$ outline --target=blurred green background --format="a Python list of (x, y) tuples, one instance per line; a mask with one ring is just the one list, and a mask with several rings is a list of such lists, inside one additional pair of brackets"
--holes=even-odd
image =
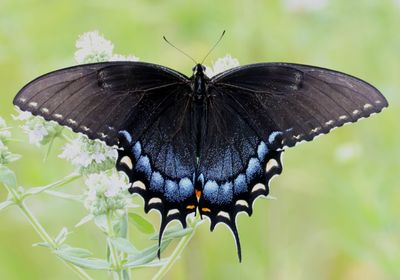
[[(202, 225), (181, 258), (168, 274), (169, 279), (400, 279), (400, 133), (398, 123), (400, 115), (400, 1), (379, 0), (349, 1), (345, 0), (283, 1), (184, 1), (172, 0), (128, 1), (72, 0), (68, 1), (24, 0), (0, 0), (0, 114), (13, 127), (20, 125), (10, 118), (13, 111), (12, 98), (25, 83), (43, 73), (73, 64), (74, 45), (78, 35), (87, 31), (98, 30), (115, 45), (115, 53), (134, 54), (144, 61), (159, 63), (189, 74), (193, 63), (161, 41), (163, 35), (197, 59), (201, 59), (223, 30), (227, 30), (226, 37), (205, 63), (209, 65), (218, 58), (228, 53), (244, 64), (265, 61), (285, 61), (316, 65), (346, 72), (366, 80), (378, 87), (386, 96), (391, 105), (383, 113), (336, 130), (329, 135), (320, 137), (312, 143), (305, 143), (287, 151), (284, 156), (284, 173), (272, 181), (271, 193), (277, 200), (258, 199), (255, 205), (254, 215), (250, 218), (240, 214), (238, 223), (243, 253), (243, 263), (238, 263), (235, 246), (230, 231), (219, 225), (213, 234), (209, 232), (208, 222)], [(76, 279), (75, 275), (45, 249), (30, 246), (39, 239), (16, 207), (0, 212), (0, 279)], [(43, 162), (44, 150), (22, 143), (11, 146), (12, 151), (24, 155), (23, 159), (9, 166), (17, 172), (19, 183), (26, 186), (46, 184), (67, 174), (72, 168), (57, 156), (61, 144), (59, 140), (49, 161)], [(73, 227), (86, 213), (83, 206), (42, 195), (29, 201), (29, 205), (52, 235), (57, 234), (62, 226)], [(75, 230), (68, 243), (90, 249), (100, 257), (104, 257), (104, 236), (91, 224)], [(134, 279), (146, 279), (155, 274), (153, 268), (134, 271)], [(145, 236), (132, 230), (131, 237), (139, 247), (149, 244)], [(148, 216), (158, 227), (159, 215), (151, 212)], [(13, 129), (14, 137), (26, 139), (20, 129)], [(78, 193), (83, 184), (77, 183), (67, 188)], [(105, 274), (93, 272), (95, 279), (108, 279)], [(1, 188), (0, 197), (3, 201), (7, 193)]]

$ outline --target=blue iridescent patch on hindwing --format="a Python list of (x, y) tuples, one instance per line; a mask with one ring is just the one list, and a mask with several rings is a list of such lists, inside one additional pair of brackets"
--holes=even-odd
[[(254, 152), (254, 156), (250, 157), (244, 169), (239, 174), (232, 178), (227, 178), (223, 181), (213, 180), (207, 180), (202, 173), (198, 178), (198, 182), (202, 187), (203, 195), (199, 203), (200, 213), (205, 215), (211, 217), (212, 225), (219, 222), (230, 223), (226, 220), (234, 220), (238, 212), (243, 211), (252, 214), (252, 205), (254, 200), (261, 195), (267, 196), (269, 192), (269, 181), (273, 176), (281, 173), (282, 169), (280, 158), (281, 152), (270, 148), (282, 133), (280, 132), (272, 132), (267, 142), (260, 141)], [(218, 218), (218, 212), (223, 212), (228, 214), (223, 214), (223, 218)], [(263, 187), (254, 187), (259, 183), (263, 184)], [(237, 203), (239, 200), (244, 202)], [(204, 208), (205, 211), (200, 210)]]
[[(130, 193), (137, 193), (143, 197), (145, 201), (145, 208), (146, 212), (153, 208), (159, 210), (162, 216), (162, 223), (165, 227), (170, 220), (177, 219), (186, 227), (186, 216), (190, 213), (195, 211), (196, 201), (194, 193), (194, 187), (193, 178), (183, 177), (185, 178), (170, 178), (161, 171), (154, 168), (150, 156), (145, 153), (139, 140), (133, 143), (130, 134), (124, 130), (119, 133), (119, 145), (121, 149), (118, 150), (117, 169), (126, 173), (131, 184)], [(177, 210), (174, 215), (168, 217), (168, 212), (173, 209)], [(135, 184), (136, 181), (140, 181), (144, 184)], [(154, 197), (158, 203), (152, 203)]]

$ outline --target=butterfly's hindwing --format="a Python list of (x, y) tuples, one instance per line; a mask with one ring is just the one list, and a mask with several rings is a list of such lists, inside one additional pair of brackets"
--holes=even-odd
[(167, 101), (168, 106), (164, 107), (162, 113), (143, 132), (137, 140), (132, 137), (130, 132), (126, 130), (120, 132), (119, 153), (117, 168), (127, 174), (132, 185), (131, 192), (140, 194), (144, 199), (146, 212), (152, 209), (157, 209), (161, 214), (160, 241), (164, 230), (170, 221), (177, 219), (186, 228), (186, 216), (196, 211), (197, 201), (195, 194), (196, 152), (196, 144), (193, 140), (191, 105), (189, 97), (183, 92), (184, 88), (179, 89), (173, 91)]

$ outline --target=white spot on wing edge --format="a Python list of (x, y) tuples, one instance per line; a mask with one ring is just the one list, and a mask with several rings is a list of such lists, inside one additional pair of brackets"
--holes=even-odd
[(70, 118), (66, 121), (71, 124), (76, 124), (77, 122)]
[(224, 211), (219, 211), (217, 215), (218, 216), (223, 217), (229, 220), (230, 220), (230, 216), (229, 213), (228, 213)]
[(146, 190), (146, 188), (145, 184), (141, 181), (135, 181), (132, 185), (133, 188), (137, 188), (141, 189)]
[(251, 192), (255, 192), (259, 190), (266, 190), (266, 189), (265, 185), (261, 183), (256, 183), (258, 184), (254, 185), (251, 191)]
[(179, 214), (180, 213), (178, 209), (171, 209), (170, 211), (169, 209), (167, 216), (171, 216), (175, 214)]
[(236, 201), (236, 205), (244, 206), (245, 207), (249, 207), (248, 203), (246, 202), (248, 201), (246, 201), (242, 199), (243, 200), (240, 200)]
[(160, 198), (154, 197), (150, 199), (148, 203), (149, 204), (153, 204), (162, 203), (162, 200)]
[(28, 105), (32, 107), (37, 107), (38, 103), (36, 102), (30, 102)]
[(125, 156), (119, 161), (124, 164), (131, 170), (133, 169), (133, 167), (132, 160), (128, 157), (130, 156)]
[(268, 173), (272, 168), (279, 167), (279, 164), (277, 160), (273, 158), (272, 158), (267, 162), (266, 167), (266, 172)]

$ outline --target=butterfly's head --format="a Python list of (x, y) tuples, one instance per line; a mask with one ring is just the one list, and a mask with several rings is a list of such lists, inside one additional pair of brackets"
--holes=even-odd
[(203, 76), (205, 72), (206, 68), (204, 65), (200, 64), (196, 64), (192, 69), (193, 73), (194, 76), (199, 75)]

